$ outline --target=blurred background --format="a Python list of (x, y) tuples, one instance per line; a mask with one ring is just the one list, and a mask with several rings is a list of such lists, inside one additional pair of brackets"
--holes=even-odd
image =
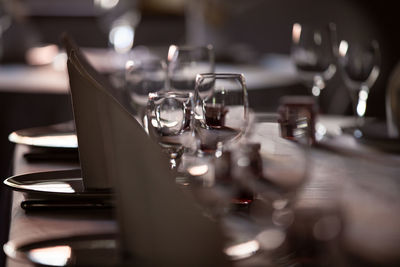
[[(314, 25), (321, 25), (331, 22), (336, 23), (338, 38), (365, 40), (377, 39), (381, 47), (382, 59), (382, 71), (369, 100), (368, 115), (384, 117), (384, 97), (385, 85), (389, 73), (399, 58), (397, 29), (399, 25), (396, 19), (396, 9), (390, 2), (351, 0), (328, 0), (320, 1), (304, 0), (298, 1), (284, 0), (280, 1), (260, 0), (243, 1), (237, 0), (228, 1), (224, 0), (108, 0), (0, 0), (0, 34), (1, 38), (0, 57), (2, 64), (27, 61), (26, 53), (29, 48), (49, 44), (59, 44), (60, 34), (65, 31), (71, 34), (81, 47), (109, 47), (113, 45), (113, 38), (119, 38), (119, 45), (126, 46), (119, 51), (138, 46), (162, 47), (166, 50), (169, 44), (214, 44), (218, 62), (241, 63), (257, 63), (267, 54), (289, 55), (291, 46), (291, 27), (294, 22), (308, 23)], [(348, 97), (339, 82), (333, 80), (321, 96), (321, 108), (324, 113), (343, 113), (350, 112)]]

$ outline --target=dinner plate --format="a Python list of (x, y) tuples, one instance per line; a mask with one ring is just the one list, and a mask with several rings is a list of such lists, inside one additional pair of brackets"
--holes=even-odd
[(366, 122), (363, 126), (359, 127), (348, 127), (342, 128), (342, 131), (347, 134), (353, 135), (358, 141), (366, 145), (371, 146), (384, 151), (395, 153), (400, 153), (400, 138), (395, 138), (389, 137), (386, 122), (377, 120), (378, 121), (372, 121)]
[(68, 121), (66, 122), (47, 126), (31, 128), (20, 130), (13, 132), (8, 136), (9, 141), (14, 143), (27, 145), (41, 147), (53, 148), (76, 149), (78, 146), (77, 139), (75, 131), (75, 126), (73, 121)]
[(117, 250), (116, 234), (112, 233), (100, 234), (80, 235), (32, 242), (18, 246), (11, 240), (2, 247), (7, 256), (15, 260), (32, 263), (36, 266), (122, 266), (119, 261)]
[(5, 185), (16, 191), (21, 191), (26, 194), (29, 199), (57, 198), (86, 199), (100, 199), (109, 198), (113, 195), (110, 190), (85, 190), (80, 169), (75, 169), (73, 170), (68, 170), (45, 172), (41, 172), (18, 175), (7, 178), (4, 182)]

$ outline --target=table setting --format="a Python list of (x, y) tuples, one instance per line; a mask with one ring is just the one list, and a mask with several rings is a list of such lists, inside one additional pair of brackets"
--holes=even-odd
[[(295, 22), (293, 26), (293, 60), (314, 96), (286, 96), (277, 101), (278, 108), (273, 113), (257, 112), (250, 102), (248, 84), (252, 83), (245, 74), (218, 72), (212, 46), (190, 47), (170, 45), (166, 61), (155, 59), (131, 59), (126, 62), (124, 79), (125, 91), (119, 89), (97, 70), (67, 34), (63, 38), (68, 59), (67, 63), (74, 120), (60, 125), (16, 131), (10, 134), (9, 140), (20, 145), (74, 150), (79, 156), (79, 169), (73, 169), (20, 174), (7, 178), (4, 184), (13, 190), (23, 192), (21, 208), (34, 218), (44, 213), (44, 223), (52, 218), (51, 212), (75, 214), (65, 222), (69, 230), (82, 213), (88, 213), (82, 223), (82, 231), (58, 233), (54, 236), (39, 235), (30, 241), (19, 236), (16, 241), (11, 238), (18, 235), (11, 226), (10, 241), (2, 248), (11, 259), (40, 266), (359, 266), (394, 266), (399, 262), (400, 218), (398, 212), (400, 205), (398, 176), (400, 157), (363, 139), (371, 140), (368, 128), (377, 129), (364, 117), (368, 93), (379, 74), (379, 59), (373, 60), (379, 46), (373, 40), (365, 53), (373, 53), (370, 61), (361, 63), (361, 71), (351, 61), (357, 54), (346, 55), (345, 41), (337, 42), (332, 24), (327, 35), (315, 30), (311, 38), (304, 37), (305, 26)], [(334, 119), (319, 114), (317, 97), (335, 72), (346, 73), (344, 77), (351, 91), (358, 93), (354, 98), (357, 118)], [(90, 222), (89, 212), (113, 214)], [(320, 49), (326, 41), (328, 37), (328, 47), (322, 47), (329, 58), (311, 49)]]

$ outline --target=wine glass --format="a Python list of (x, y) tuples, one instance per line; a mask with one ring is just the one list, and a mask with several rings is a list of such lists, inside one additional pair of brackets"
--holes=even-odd
[(166, 88), (167, 72), (167, 66), (165, 61), (153, 58), (150, 59), (132, 60), (127, 61), (126, 66), (125, 78), (126, 84), (126, 90), (129, 95), (130, 100), (130, 104), (137, 113), (138, 119), (144, 128), (147, 129), (146, 109), (149, 93), (152, 93), (164, 90)]
[(182, 46), (170, 45), (168, 53), (168, 68), (169, 86), (171, 90), (184, 91), (194, 92), (195, 84), (196, 75), (202, 73), (213, 73), (215, 68), (214, 57), (214, 51), (212, 45), (202, 46)]
[(149, 135), (160, 144), (164, 152), (170, 156), (171, 169), (175, 169), (177, 166), (177, 162), (183, 154), (185, 147), (190, 147), (193, 142), (192, 138), (193, 136), (190, 123), (193, 109), (193, 93), (179, 92), (156, 92), (154, 93), (149, 93), (147, 107), (147, 118)]
[(311, 92), (314, 96), (318, 97), (326, 85), (326, 82), (332, 78), (336, 71), (334, 52), (332, 48), (332, 43), (336, 36), (335, 25), (331, 23), (324, 27), (315, 27), (298, 23), (294, 23), (292, 29), (292, 41), (291, 56), (301, 79), (303, 79), (306, 84), (311, 87)]
[(209, 73), (207, 74), (199, 74), (196, 79), (195, 96), (195, 104), (193, 124), (197, 141), (198, 152), (208, 154), (215, 153), (216, 156), (221, 153), (223, 145), (232, 141), (237, 140), (245, 133), (248, 125), (249, 112), (248, 111), (248, 96), (243, 74), (221, 74)]
[(370, 89), (373, 86), (379, 75), (380, 69), (380, 54), (378, 42), (374, 40), (367, 44), (351, 43), (342, 39), (336, 48), (337, 49), (338, 61), (342, 76), (346, 86), (350, 92), (355, 120), (356, 127), (362, 126), (367, 105), (367, 101)]

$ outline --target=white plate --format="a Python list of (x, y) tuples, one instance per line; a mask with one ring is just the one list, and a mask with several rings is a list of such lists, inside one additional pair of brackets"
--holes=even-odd
[(11, 133), (8, 137), (9, 141), (14, 143), (40, 147), (57, 148), (76, 149), (78, 146), (77, 138), (75, 132), (75, 127), (73, 121), (69, 121), (67, 122), (61, 123), (42, 127), (38, 127), (20, 130)]

